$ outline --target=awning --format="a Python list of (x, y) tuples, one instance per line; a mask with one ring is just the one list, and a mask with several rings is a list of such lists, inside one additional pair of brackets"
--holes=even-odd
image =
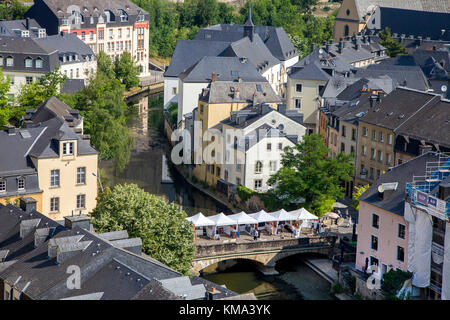
[(185, 219), (191, 222), (195, 225), (195, 227), (214, 226), (215, 224), (215, 222), (210, 219), (206, 217), (200, 212), (199, 213), (193, 216), (187, 218)]
[(257, 224), (258, 222), (256, 219), (248, 215), (244, 212), (242, 210), (242, 212), (235, 214), (227, 216), (228, 217), (233, 220), (236, 221), (236, 224)]
[(280, 210), (275, 212), (268, 213), (271, 215), (277, 220), (274, 221), (287, 221), (292, 220), (292, 215), (291, 215), (286, 211), (283, 209)]
[(210, 216), (209, 219), (213, 221), (215, 226), (221, 226), (236, 225), (236, 222), (232, 219), (222, 213), (212, 216)]
[(262, 210), (256, 213), (250, 214), (248, 215), (258, 221), (258, 223), (269, 222), (277, 221), (275, 217), (267, 213), (266, 211)]

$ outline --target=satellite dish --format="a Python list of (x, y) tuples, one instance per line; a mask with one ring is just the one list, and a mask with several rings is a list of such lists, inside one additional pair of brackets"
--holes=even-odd
[(319, 54), (323, 54), (323, 52), (324, 52), (322, 48), (319, 49)]
[(447, 86), (446, 85), (442, 85), (441, 87), (441, 91), (444, 92), (448, 91), (447, 90)]

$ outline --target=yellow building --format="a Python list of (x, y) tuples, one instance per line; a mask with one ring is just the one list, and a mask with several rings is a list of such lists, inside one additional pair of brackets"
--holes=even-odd
[(19, 197), (31, 197), (36, 200), (36, 209), (54, 220), (62, 220), (64, 216), (79, 212), (88, 213), (96, 207), (97, 187), (97, 179), (98, 159), (98, 152), (93, 148), (84, 139), (82, 124), (82, 118), (77, 111), (73, 110), (60, 100), (52, 97), (37, 109), (27, 115), (24, 120), (26, 127), (18, 129), (10, 126), (0, 133), (0, 149), (10, 151), (0, 153), (0, 202), (4, 204), (8, 202), (15, 203)]
[[(194, 120), (201, 122), (201, 134), (196, 133), (194, 127), (194, 150), (200, 150), (193, 153), (196, 165), (194, 169), (194, 174), (198, 180), (214, 186), (221, 175), (221, 166), (223, 155), (218, 146), (223, 141), (218, 131), (209, 130), (231, 115), (233, 111), (237, 111), (249, 105), (267, 103), (276, 109), (277, 103), (281, 103), (281, 99), (276, 94), (268, 82), (245, 82), (221, 81), (219, 82), (213, 82), (206, 88), (202, 90), (199, 99), (198, 106), (194, 111)], [(217, 143), (217, 149), (208, 144)], [(205, 150), (212, 150), (206, 154)], [(201, 148), (196, 149), (196, 145)]]

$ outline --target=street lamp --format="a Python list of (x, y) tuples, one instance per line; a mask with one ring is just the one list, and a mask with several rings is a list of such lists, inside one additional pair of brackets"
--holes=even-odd
[(96, 177), (100, 185), (102, 193), (103, 193), (103, 189), (101, 181), (99, 177), (93, 172), (92, 171), (92, 175)]

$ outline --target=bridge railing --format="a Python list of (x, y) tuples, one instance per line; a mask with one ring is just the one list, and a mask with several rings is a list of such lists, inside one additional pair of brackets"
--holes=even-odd
[(199, 258), (247, 252), (262, 251), (285, 249), (293, 249), (301, 247), (311, 247), (315, 246), (326, 247), (333, 247), (336, 241), (337, 236), (332, 235), (328, 236), (307, 237), (291, 239), (267, 240), (262, 240), (243, 242), (221, 243), (201, 244), (196, 246), (195, 258)]

